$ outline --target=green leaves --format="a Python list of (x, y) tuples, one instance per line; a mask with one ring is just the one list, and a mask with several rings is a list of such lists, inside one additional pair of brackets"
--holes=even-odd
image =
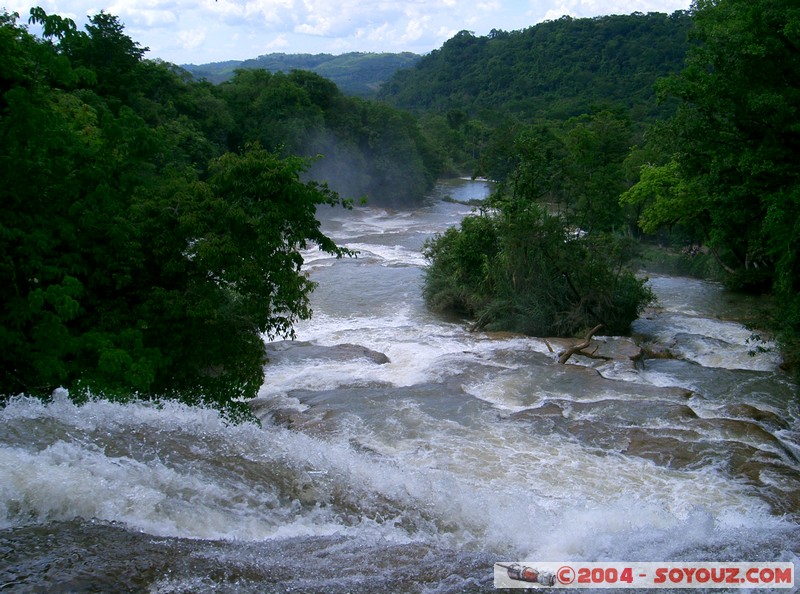
[(29, 23), (41, 24), (44, 37), (48, 38), (54, 37), (60, 39), (77, 34), (77, 28), (73, 20), (55, 15), (49, 15), (40, 7), (33, 7), (30, 11)]
[(52, 309), (61, 321), (68, 322), (76, 318), (79, 314), (80, 304), (77, 299), (83, 292), (83, 285), (74, 277), (66, 276), (60, 283), (47, 286), (46, 289), (38, 288), (27, 294), (31, 312), (35, 314), (40, 313), (47, 304)]
[(679, 175), (679, 166), (674, 160), (663, 166), (642, 165), (639, 182), (622, 194), (620, 199), (623, 204), (638, 205), (644, 206), (638, 223), (646, 233), (656, 233), (660, 227), (671, 227), (676, 224), (681, 223), (688, 225), (701, 225), (709, 222), (704, 201), (698, 199), (698, 194), (691, 190), (689, 183)]
[[(291, 336), (294, 322), (311, 314), (307, 298), (314, 285), (303, 273), (300, 251), (313, 243), (338, 257), (347, 254), (321, 232), (314, 213), (317, 206), (341, 204), (337, 195), (324, 186), (300, 180), (309, 163), (304, 159), (279, 156), (255, 145), (219, 157), (223, 147), (203, 133), (228, 121), (212, 114), (225, 106), (203, 85), (191, 86), (177, 71), (143, 62), (141, 48), (124, 35), (118, 19), (103, 13), (93, 18), (86, 34), (75, 31), (68, 21), (34, 10), (33, 19), (44, 24), (49, 40), (35, 40), (8, 17), (0, 20), (0, 44), (8, 53), (0, 89), (0, 176), (3, 180), (5, 216), (0, 224), (0, 293), (6, 306), (0, 316), (0, 394), (46, 395), (62, 384), (75, 396), (100, 395), (111, 398), (172, 397), (236, 408), (232, 400), (254, 395), (263, 381), (264, 335)], [(327, 89), (303, 80), (314, 94), (324, 97)]]
[(414, 68), (399, 71), (381, 87), (380, 98), (400, 107), (417, 111), (461, 109), (488, 122), (509, 114), (525, 122), (566, 119), (593, 110), (597, 105), (618, 104), (635, 111), (638, 120), (650, 120), (671, 112), (672, 106), (655, 104), (652, 86), (656, 79), (681, 68), (687, 45), (685, 36), (692, 22), (685, 12), (676, 12), (671, 16), (655, 13), (611, 16), (593, 19), (561, 19), (542, 23), (522, 30), (507, 32), (494, 31), (485, 37), (477, 37), (465, 30), (457, 34), (440, 48), (421, 58)]
[(609, 334), (624, 334), (653, 295), (623, 264), (629, 259), (623, 240), (599, 233), (576, 237), (570, 236), (562, 220), (531, 204), (526, 210), (515, 210), (512, 216), (505, 212), (494, 215), (473, 215), (465, 218), (460, 229), (450, 229), (426, 245), (425, 254), (429, 261), (423, 294), (428, 305), (435, 310), (467, 314), (475, 320), (475, 328), (510, 330), (540, 336), (573, 336), (603, 322)]
[[(800, 323), (797, 294), (800, 289), (800, 270), (796, 258), (800, 242), (800, 86), (800, 8), (792, 0), (698, 0), (693, 4), (694, 36), (699, 43), (690, 52), (684, 72), (660, 82), (660, 94), (681, 100), (677, 111), (658, 138), (661, 150), (672, 157), (664, 166), (643, 168), (640, 182), (623, 195), (623, 202), (643, 205), (640, 223), (647, 232), (677, 223), (696, 229), (727, 274), (730, 287), (772, 293), (776, 298), (778, 316), (774, 323), (777, 332), (787, 343), (800, 343)], [(786, 351), (797, 351), (796, 345)]]
[(314, 209), (321, 204), (335, 205), (339, 203), (338, 196), (323, 187), (300, 183), (299, 178), (306, 165), (305, 160), (294, 158), (281, 159), (253, 144), (242, 155), (226, 154), (212, 164), (209, 185), (213, 192), (204, 203), (203, 225), (208, 230), (195, 239), (192, 254), (219, 286), (227, 289), (237, 296), (236, 303), (255, 323), (258, 330), (272, 336), (292, 336), (295, 317), (306, 318), (310, 315), (307, 297), (314, 285), (301, 272), (302, 259), (298, 252), (312, 242), (324, 250), (339, 256), (346, 253), (320, 232)]
[[(610, 233), (624, 222), (618, 198), (626, 182), (626, 158), (632, 135), (629, 121), (606, 110), (557, 125), (505, 126), (483, 160), (486, 171), (500, 182), (486, 209), (463, 220), (460, 230), (451, 229), (427, 244), (425, 254), (429, 261), (423, 295), (431, 308), (465, 313), (476, 320), (474, 327), (504, 329), (542, 336), (579, 334), (602, 322), (607, 333), (623, 334), (653, 296), (625, 265), (631, 257), (629, 241)], [(557, 208), (560, 215), (550, 214)]]
[(311, 72), (271, 73), (261, 70), (237, 70), (233, 79), (220, 86), (220, 94), (226, 103), (234, 122), (228, 144), (237, 151), (248, 144), (257, 143), (267, 149), (283, 155), (303, 155), (313, 159), (306, 173), (306, 178), (327, 180), (331, 187), (350, 198), (360, 198), (368, 194), (373, 203), (397, 205), (419, 203), (437, 173), (438, 164), (414, 119), (386, 105), (345, 96), (329, 81)]
[(768, 214), (800, 184), (798, 153), (800, 146), (800, 51), (796, 32), (800, 22), (800, 10), (791, 2), (728, 0), (717, 2), (698, 2), (695, 6), (696, 35), (704, 43), (690, 54), (687, 70), (665, 84), (664, 89), (684, 100), (671, 126), (678, 175), (693, 187), (696, 202), (702, 202), (710, 220), (708, 236), (715, 241), (717, 248), (728, 251), (727, 265), (733, 269), (773, 269), (779, 257), (770, 238), (787, 235), (778, 229), (784, 224), (793, 225), (791, 217), (779, 224)]

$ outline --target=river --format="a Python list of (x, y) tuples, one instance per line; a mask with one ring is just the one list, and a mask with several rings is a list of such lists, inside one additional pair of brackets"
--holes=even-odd
[(310, 249), (305, 255), (307, 271), (319, 285), (313, 296), (314, 318), (297, 325), (297, 340), (269, 343), (265, 382), (253, 406), (263, 425), (228, 425), (214, 411), (180, 405), (118, 404), (98, 400), (77, 408), (60, 392), (48, 403), (19, 397), (0, 411), (0, 590), (4, 592), (380, 592), (445, 593), (494, 591), (492, 566), (497, 561), (792, 561), (800, 568), (800, 426), (795, 386), (779, 369), (775, 351), (750, 357), (749, 332), (734, 319), (758, 304), (729, 296), (715, 283), (664, 276), (649, 279), (660, 302), (633, 324), (635, 340), (672, 358), (583, 360), (559, 366), (543, 340), (505, 334), (469, 333), (464, 322), (431, 314), (422, 303), (423, 242), (458, 221), (471, 209), (442, 197), (465, 201), (487, 195), (489, 184), (455, 179), (439, 184), (423, 208), (397, 212), (375, 208), (321, 211), (322, 228), (337, 241), (360, 252), (357, 258), (337, 260)]

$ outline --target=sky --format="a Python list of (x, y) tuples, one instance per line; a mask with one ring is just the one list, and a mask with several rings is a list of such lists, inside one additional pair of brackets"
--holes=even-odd
[(31, 6), (41, 6), (48, 13), (70, 18), (82, 29), (88, 17), (104, 11), (118, 17), (125, 27), (126, 34), (143, 47), (150, 48), (145, 57), (180, 64), (199, 64), (230, 60), (243, 60), (271, 53), (411, 52), (424, 54), (438, 48), (459, 31), (468, 30), (481, 37), (494, 29), (510, 31), (521, 29), (566, 15), (578, 18), (604, 15), (657, 12), (668, 13), (689, 8), (690, 0), (45, 0), (32, 4), (25, 0), (0, 0), (0, 8), (20, 14), (20, 23), (26, 23)]

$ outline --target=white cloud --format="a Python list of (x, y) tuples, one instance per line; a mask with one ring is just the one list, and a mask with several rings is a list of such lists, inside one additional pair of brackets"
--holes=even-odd
[(649, 13), (654, 12), (671, 13), (677, 10), (689, 9), (690, 1), (672, 0), (645, 0), (625, 1), (621, 0), (613, 1), (605, 0), (601, 2), (597, 0), (556, 0), (555, 2), (538, 0), (530, 0), (531, 10), (527, 13), (537, 20), (555, 20), (566, 14), (577, 18), (616, 14), (629, 14), (635, 12)]
[(105, 8), (106, 12), (118, 16), (127, 24), (132, 26), (157, 27), (170, 26), (178, 22), (178, 12), (179, 8), (174, 1), (152, 0), (117, 0)]
[(401, 38), (408, 43), (412, 43), (422, 38), (427, 28), (428, 18), (424, 17), (422, 18), (409, 20), (404, 34)]
[(281, 34), (274, 39), (266, 45), (266, 50), (275, 50), (284, 49), (290, 46), (290, 43), (285, 35)]
[(566, 15), (571, 16), (575, 16), (575, 14), (571, 8), (564, 5), (562, 5), (556, 8), (552, 8), (545, 13), (542, 20), (555, 20), (561, 17)]
[(382, 25), (366, 29), (361, 29), (359, 33), (362, 38), (372, 42), (385, 42), (391, 38), (391, 29), (389, 23), (384, 22)]
[(177, 36), (178, 42), (183, 49), (188, 50), (192, 50), (200, 46), (206, 39), (207, 35), (205, 29), (197, 28), (199, 29), (195, 29), (179, 31)]
[(343, 0), (337, 2), (330, 0), (111, 0), (98, 7), (95, 0), (5, 0), (8, 10), (20, 12), (22, 22), (26, 22), (30, 6), (39, 4), (48, 12), (72, 18), (82, 27), (86, 21), (85, 14), (93, 15), (103, 9), (120, 17), (131, 37), (141, 45), (153, 48), (148, 55), (179, 63), (198, 63), (231, 59), (247, 59), (278, 48), (292, 52), (399, 51), (427, 52), (437, 48), (459, 30), (468, 29), (483, 36), (493, 29), (512, 30), (525, 28), (543, 20), (554, 20), (565, 14), (577, 17), (640, 12), (668, 12), (689, 7), (690, 0)]
[(479, 10), (486, 12), (496, 12), (502, 9), (502, 3), (496, 0), (491, 0), (493, 1), (480, 2), (476, 5)]

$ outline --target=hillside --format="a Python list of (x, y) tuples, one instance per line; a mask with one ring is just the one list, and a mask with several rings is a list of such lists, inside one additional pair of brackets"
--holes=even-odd
[(681, 70), (688, 47), (687, 34), (691, 26), (690, 14), (681, 11), (670, 15), (656, 13), (577, 19), (566, 17), (513, 32), (493, 30), (488, 36), (478, 37), (467, 31), (459, 32), (439, 49), (423, 57), (411, 68), (397, 72), (381, 89), (378, 98), (397, 107), (418, 112), (460, 109), (483, 119), (490, 113), (512, 114), (523, 119), (562, 119), (589, 112), (597, 106), (625, 106), (635, 120), (650, 120), (665, 115), (670, 107), (657, 105), (652, 84), (661, 77)]
[(330, 79), (346, 94), (361, 97), (374, 97), (381, 85), (400, 69), (411, 67), (419, 60), (420, 56), (412, 53), (366, 53), (354, 52), (340, 55), (322, 54), (296, 54), (274, 53), (242, 61), (229, 61), (197, 65), (190, 64), (182, 66), (198, 78), (204, 78), (216, 84), (229, 80), (236, 69), (264, 69), (271, 72), (289, 72), (293, 70), (308, 70)]

